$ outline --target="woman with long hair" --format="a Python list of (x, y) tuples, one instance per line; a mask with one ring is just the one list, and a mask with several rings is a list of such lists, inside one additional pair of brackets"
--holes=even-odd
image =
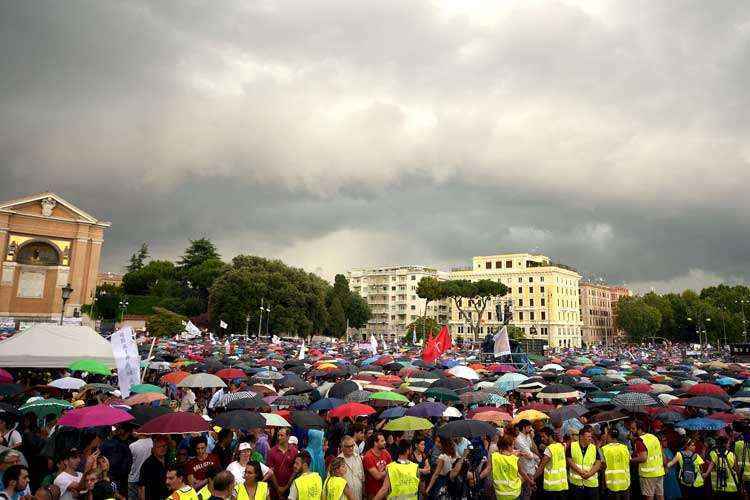
[(259, 462), (253, 460), (247, 463), (245, 468), (244, 481), (236, 485), (235, 489), (237, 500), (268, 500), (269, 492), (268, 484), (262, 480), (263, 476), (262, 470)]
[(429, 480), (431, 469), (429, 458), (426, 452), (426, 444), (425, 439), (420, 437), (421, 438), (415, 438), (412, 443), (412, 459), (418, 466), (419, 477), (420, 481), (419, 488), (420, 497), (424, 497), (427, 484)]
[(346, 473), (347, 466), (343, 457), (336, 457), (331, 462), (328, 468), (328, 472), (327, 477), (323, 485), (323, 489), (322, 500), (340, 500), (344, 498), (348, 500), (355, 500), (355, 497), (344, 476)]
[(455, 498), (456, 485), (455, 481), (462, 468), (463, 462), (463, 458), (458, 456), (456, 451), (455, 444), (452, 438), (438, 437), (436, 444), (440, 446), (441, 452), (439, 456), (433, 473), (425, 492), (429, 499), (442, 499)]

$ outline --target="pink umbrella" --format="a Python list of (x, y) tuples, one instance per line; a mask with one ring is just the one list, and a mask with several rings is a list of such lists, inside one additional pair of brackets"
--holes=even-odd
[(7, 370), (0, 368), (0, 383), (13, 383), (14, 381), (13, 377)]
[(99, 404), (99, 405), (70, 410), (63, 415), (58, 421), (59, 425), (81, 429), (90, 427), (109, 426), (132, 420), (134, 417), (125, 411), (105, 404)]
[(159, 434), (185, 434), (206, 432), (210, 430), (210, 423), (197, 414), (190, 412), (172, 412), (157, 417), (147, 422), (138, 429), (137, 433), (150, 435)]

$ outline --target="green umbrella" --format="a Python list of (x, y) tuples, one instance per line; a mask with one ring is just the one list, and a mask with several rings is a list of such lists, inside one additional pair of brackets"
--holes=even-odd
[(82, 359), (74, 362), (70, 365), (68, 367), (70, 370), (75, 371), (85, 372), (104, 375), (111, 375), (111, 369), (106, 366), (102, 363), (98, 361), (90, 359)]
[(409, 399), (403, 395), (392, 391), (381, 391), (370, 394), (369, 400), (376, 400), (393, 402), (400, 403), (409, 403)]
[(439, 401), (457, 401), (460, 399), (458, 395), (455, 391), (446, 388), (440, 387), (431, 387), (424, 393), (425, 397), (429, 398), (431, 397)]
[(428, 419), (419, 417), (409, 416), (404, 416), (390, 421), (382, 428), (387, 431), (409, 431), (424, 430), (433, 428), (433, 424)]
[(58, 399), (51, 398), (49, 399), (45, 399), (33, 401), (23, 405), (18, 409), (23, 413), (27, 413), (31, 412), (40, 418), (47, 415), (54, 414), (59, 416), (63, 410), (72, 408), (73, 406), (70, 402)]
[(164, 394), (164, 389), (158, 386), (151, 384), (137, 384), (130, 387), (131, 393), (139, 394), (144, 393), (157, 393)]

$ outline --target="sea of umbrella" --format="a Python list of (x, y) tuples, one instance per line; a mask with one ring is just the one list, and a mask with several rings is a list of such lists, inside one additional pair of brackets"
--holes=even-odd
[[(295, 346), (270, 344), (239, 355), (205, 350), (178, 357), (180, 350), (164, 346), (148, 361), (141, 362), (152, 382), (131, 386), (128, 398), (119, 397), (116, 377), (107, 366), (92, 360), (79, 360), (68, 367), (70, 375), (30, 388), (14, 383), (13, 374), (0, 368), (0, 411), (20, 415), (33, 412), (37, 417), (56, 416), (58, 425), (81, 429), (132, 422), (141, 434), (181, 434), (207, 432), (214, 426), (242, 430), (264, 427), (326, 428), (331, 418), (371, 417), (387, 420), (384, 430), (406, 431), (430, 429), (438, 423), (440, 435), (472, 437), (494, 433), (509, 422), (521, 420), (546, 421), (574, 428), (581, 425), (582, 416), (589, 423), (613, 422), (634, 415), (688, 430), (718, 430), (737, 420), (750, 419), (750, 366), (723, 362), (687, 362), (644, 351), (641, 358), (574, 354), (557, 357), (530, 356), (532, 362), (524, 368), (504, 363), (481, 363), (474, 354), (445, 358), (430, 366), (422, 362), (417, 351), (386, 355), (367, 356), (347, 347), (310, 349), (304, 359), (298, 359)], [(168, 403), (184, 388), (212, 393), (229, 385), (242, 383), (242, 391), (226, 391), (217, 403), (213, 417), (176, 409)], [(83, 406), (75, 399), (83, 392), (99, 394), (98, 404)], [(84, 379), (93, 377), (101, 381), (92, 383)]]

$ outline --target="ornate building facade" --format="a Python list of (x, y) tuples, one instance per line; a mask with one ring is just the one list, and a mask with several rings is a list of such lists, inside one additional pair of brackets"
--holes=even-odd
[(60, 318), (62, 306), (62, 288), (69, 284), (73, 290), (66, 304), (65, 316), (72, 316), (81, 311), (81, 306), (91, 302), (96, 286), (104, 230), (110, 226), (109, 222), (99, 220), (51, 192), (44, 192), (0, 204), (0, 317), (11, 317), (19, 321), (47, 321)]

